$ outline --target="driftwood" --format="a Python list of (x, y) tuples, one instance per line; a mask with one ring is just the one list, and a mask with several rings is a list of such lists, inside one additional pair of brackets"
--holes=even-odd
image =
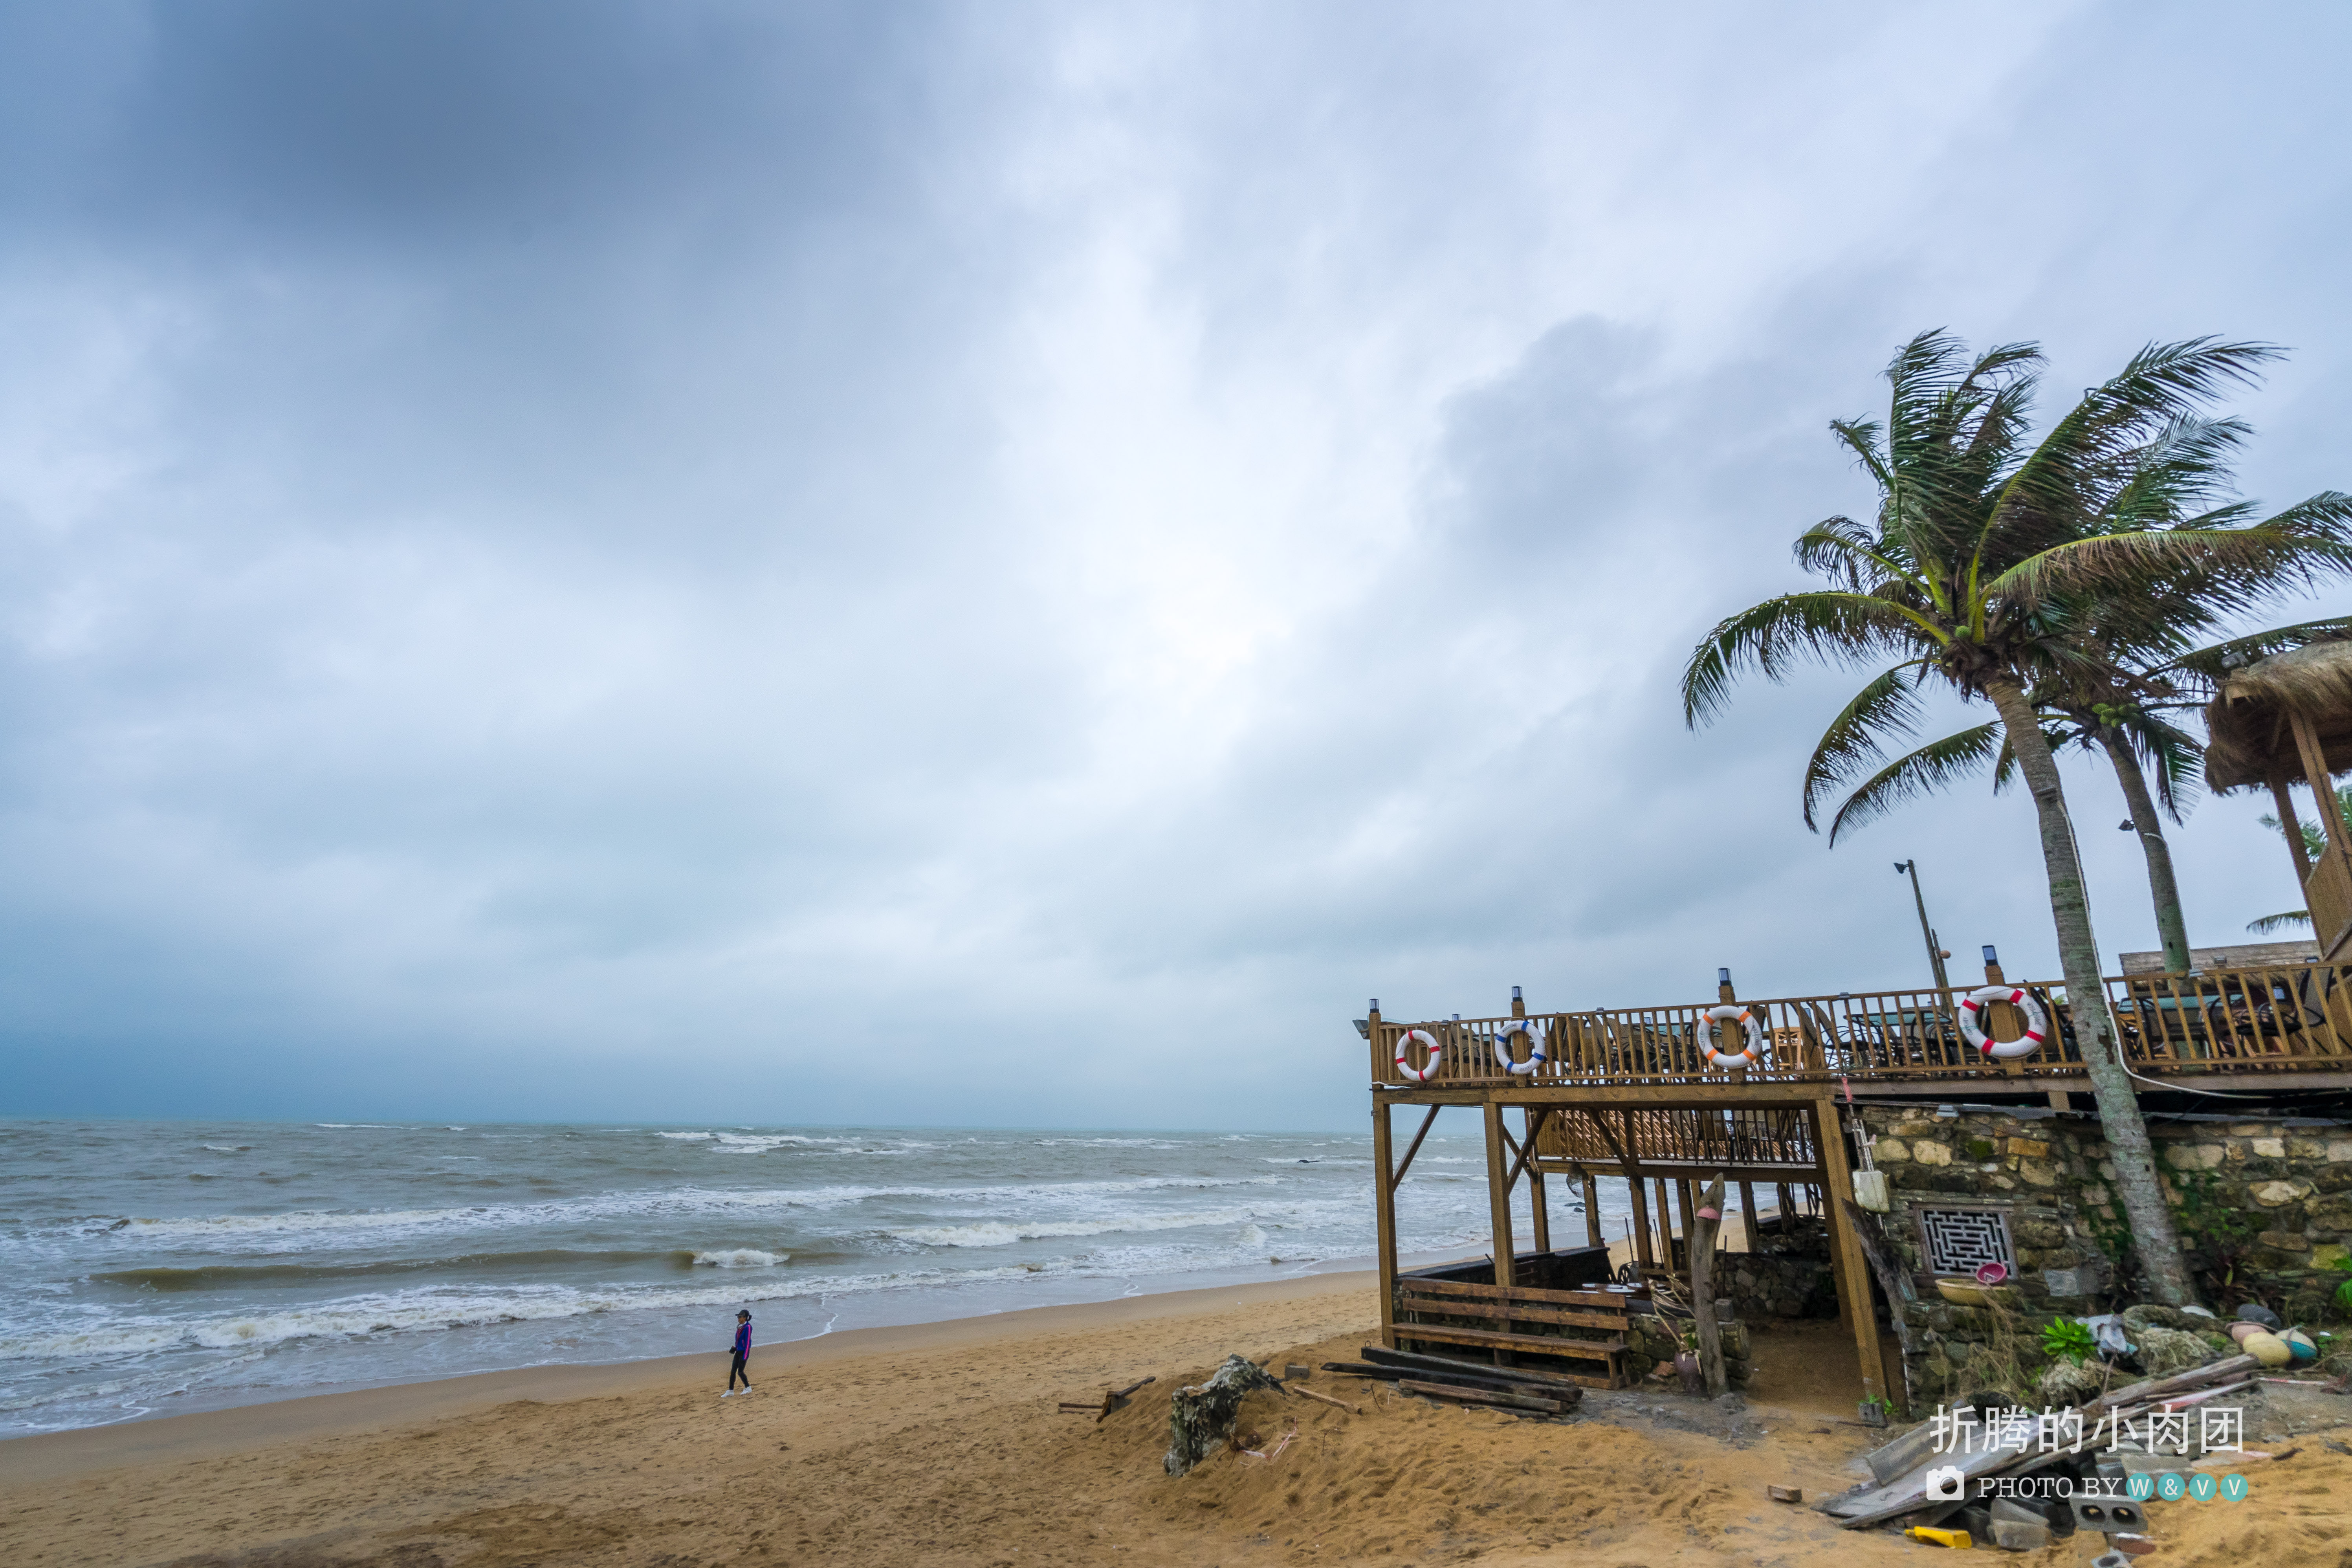
[(1728, 1391), (1728, 1380), (1714, 1308), (1715, 1289), (1712, 1276), (1717, 1237), (1725, 1194), (1725, 1182), (1718, 1176), (1706, 1191), (1696, 1226), (1690, 1226), (1687, 1247), (1698, 1362), (1706, 1396), (1717, 1398)]
[(1311, 1389), (1286, 1385), (1284, 1392), (1313, 1400), (1348, 1411), (1350, 1415), (1360, 1415), (1360, 1408), (1354, 1405)]
[(1323, 1363), (1324, 1370), (1369, 1380), (1399, 1382), (1409, 1379), (1441, 1379), (1449, 1383), (1549, 1397), (1564, 1397), (1568, 1391), (1552, 1386), (1488, 1375), (1494, 1369), (1471, 1365), (1440, 1372), (1431, 1369), (1332, 1362)]
[(1129, 1396), (1141, 1388), (1156, 1381), (1156, 1377), (1147, 1377), (1122, 1388), (1106, 1392), (1099, 1402), (1081, 1402), (1063, 1401), (1059, 1403), (1059, 1412), (1066, 1414), (1080, 1413), (1094, 1415), (1098, 1422), (1125, 1405)]
[(2260, 1364), (2253, 1356), (2241, 1354), (2166, 1377), (2147, 1380), (2108, 1392), (2082, 1407), (2085, 1418), (2131, 1405), (2158, 1402), (2171, 1394), (2195, 1389), (2252, 1371)]
[(1238, 1353), (1232, 1354), (1203, 1384), (1180, 1387), (1172, 1396), (1170, 1422), (1171, 1447), (1162, 1462), (1170, 1477), (1181, 1477), (1231, 1437), (1238, 1408), (1246, 1394), (1258, 1389), (1281, 1391), (1281, 1384), (1257, 1365)]

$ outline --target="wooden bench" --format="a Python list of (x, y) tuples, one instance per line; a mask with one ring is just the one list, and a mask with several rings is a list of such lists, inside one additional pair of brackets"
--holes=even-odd
[[(1398, 1340), (1456, 1345), (1520, 1355), (1542, 1356), (1600, 1364), (1601, 1373), (1565, 1373), (1580, 1385), (1615, 1389), (1630, 1384), (1624, 1364), (1628, 1322), (1626, 1298), (1612, 1292), (1508, 1287), (1409, 1278), (1398, 1279)], [(1514, 1322), (1593, 1332), (1524, 1333), (1511, 1331)], [(1420, 1320), (1453, 1320), (1443, 1323)]]

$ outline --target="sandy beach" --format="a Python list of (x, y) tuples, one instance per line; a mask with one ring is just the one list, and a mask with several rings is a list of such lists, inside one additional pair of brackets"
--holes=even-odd
[[(755, 1394), (720, 1401), (721, 1356), (495, 1373), (14, 1440), (0, 1447), (0, 1558), (13, 1564), (350, 1565), (513, 1568), (527, 1564), (1208, 1564), (1463, 1561), (1633, 1564), (1878, 1564), (1923, 1549), (1885, 1535), (1843, 1533), (1812, 1510), (1769, 1502), (1768, 1484), (1841, 1490), (1872, 1435), (1838, 1419), (1852, 1411), (1835, 1323), (1782, 1326), (1758, 1335), (1758, 1384), (1743, 1412), (1650, 1391), (1588, 1396), (1585, 1420), (1556, 1426), (1437, 1406), (1326, 1373), (1309, 1384), (1359, 1405), (1360, 1414), (1265, 1394), (1245, 1405), (1242, 1423), (1273, 1440), (1295, 1420), (1298, 1436), (1272, 1465), (1225, 1451), (1177, 1481), (1161, 1474), (1169, 1388), (1203, 1374), (1228, 1352), (1313, 1363), (1351, 1355), (1377, 1315), (1368, 1275), (1334, 1275), (1310, 1280), (1145, 1297), (761, 1347)], [(2344, 1566), (2352, 1532), (2352, 1460), (2314, 1439), (2263, 1472), (2247, 1503), (2159, 1509), (2168, 1563)], [(1103, 1422), (1055, 1408), (1148, 1375), (1159, 1381)], [(2028, 1561), (2086, 1563), (2095, 1537), (2057, 1545)]]

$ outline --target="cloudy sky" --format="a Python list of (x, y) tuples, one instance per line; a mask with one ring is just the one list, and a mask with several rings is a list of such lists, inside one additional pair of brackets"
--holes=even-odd
[[(1398, 1016), (1616, 1005), (1702, 998), (1727, 964), (1748, 995), (1918, 983), (1926, 969), (1898, 858), (1916, 854), (1948, 946), (1998, 942), (2012, 973), (2056, 969), (2029, 803), (1970, 789), (1827, 847), (1797, 818), (1801, 763), (1851, 677), (1748, 688), (1714, 731), (1683, 729), (1675, 680), (1692, 641), (1723, 614), (1799, 583), (1787, 546), (1813, 520), (1869, 503), (1823, 426), (1877, 407), (1888, 353), (1922, 327), (2046, 344), (2054, 401), (2149, 340), (2215, 332), (2286, 343), (2294, 356), (2238, 408), (2259, 426), (2244, 487), (2276, 503), (2352, 480), (2352, 324), (2340, 76), (2352, 16), (2336, 5), (1260, 5), (10, 3), (0, 5), (0, 1101), (12, 1113), (576, 1118), (1185, 1126), (1361, 1125), (1365, 998)], [(2177, 837), (2194, 939), (2221, 942), (2295, 897), (2282, 848), (2241, 799), (2204, 802)], [(2071, 763), (2105, 951), (2155, 945), (2141, 867), (2111, 774)]]

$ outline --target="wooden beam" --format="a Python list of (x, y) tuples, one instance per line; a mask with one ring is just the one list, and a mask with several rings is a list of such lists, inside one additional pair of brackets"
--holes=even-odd
[[(1505, 1183), (1504, 1190), (1506, 1197), (1516, 1184), (1521, 1173), (1528, 1169), (1530, 1157), (1535, 1148), (1535, 1140), (1531, 1133), (1524, 1146), (1512, 1145), (1517, 1156), (1517, 1162), (1511, 1168), (1510, 1173)], [(1528, 1113), (1539, 1126), (1542, 1118), (1549, 1114), (1549, 1109), (1530, 1110)]]
[(2310, 880), (2312, 867), (2287, 784), (2282, 773), (2274, 768), (2267, 780), (2296, 872), (2298, 891)]
[[(1552, 1249), (1548, 1212), (1548, 1195), (1543, 1172), (1538, 1164), (1530, 1164), (1528, 1173), (1530, 1184), (1530, 1204), (1535, 1248), (1539, 1252), (1549, 1253)], [(1549, 1113), (1549, 1108), (1523, 1108), (1523, 1130), (1524, 1146), (1530, 1159), (1536, 1154), (1539, 1131), (1543, 1118)]]
[(1505, 1178), (1505, 1147), (1508, 1140), (1502, 1123), (1502, 1106), (1490, 1102), (1483, 1108), (1494, 1260), (1493, 1284), (1508, 1286), (1515, 1283), (1515, 1246), (1508, 1204), (1508, 1187)]
[(2347, 831), (2318, 737), (2313, 722), (2301, 712), (2290, 710), (2292, 731), (2315, 798), (2315, 809), (2320, 819), (2329, 852), (2352, 859), (2352, 842), (2347, 842)]
[(1752, 1182), (1742, 1180), (1738, 1185), (1742, 1206), (1743, 1233), (1747, 1249), (1751, 1255), (1760, 1251), (1759, 1234), (1756, 1215), (1755, 1188)]
[(1634, 1259), (1644, 1269), (1655, 1266), (1643, 1182), (1640, 1176), (1629, 1176), (1627, 1180), (1634, 1234)]
[(1856, 1229), (1839, 1201), (1853, 1190), (1835, 1099), (1826, 1095), (1815, 1102), (1813, 1112), (1816, 1146), (1822, 1157), (1823, 1194), (1832, 1200), (1824, 1205), (1831, 1235), (1832, 1258), (1841, 1299), (1849, 1302), (1848, 1315), (1853, 1334), (1865, 1402), (1885, 1397), (1876, 1317), (1870, 1292), (1867, 1265)]
[(1582, 1173), (1582, 1190), (1588, 1236), (1588, 1245), (1605, 1247), (1608, 1244), (1601, 1219), (1598, 1180), (1588, 1168)]
[[(1443, 1107), (1433, 1104), (1408, 1148), (1402, 1161), (1388, 1183), (1389, 1190), (1392, 1194), (1408, 1170)], [(1385, 1122), (1386, 1101), (1381, 1101), (1381, 1120)]]
[[(1375, 1096), (1372, 1110), (1376, 1180), (1376, 1252), (1379, 1279), (1381, 1334), (1384, 1344), (1394, 1348), (1395, 1300), (1398, 1268), (1395, 1184), (1391, 1175), (1391, 1139), (1390, 1102)], [(1437, 1108), (1432, 1107), (1429, 1120), (1433, 1121)]]

